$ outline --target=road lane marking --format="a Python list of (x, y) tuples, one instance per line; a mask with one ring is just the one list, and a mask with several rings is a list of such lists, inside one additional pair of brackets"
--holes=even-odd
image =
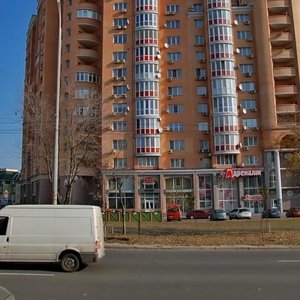
[(279, 260), (276, 262), (281, 263), (300, 263), (300, 260)]
[(1, 275), (8, 276), (40, 276), (49, 277), (53, 277), (56, 275), (52, 274), (48, 274), (36, 273), (0, 273), (0, 277)]

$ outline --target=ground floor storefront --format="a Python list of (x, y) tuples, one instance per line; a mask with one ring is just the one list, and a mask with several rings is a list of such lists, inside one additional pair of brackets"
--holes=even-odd
[(228, 211), (237, 207), (249, 207), (253, 213), (260, 213), (264, 210), (265, 200), (263, 193), (263, 173), (262, 169), (229, 168), (231, 169), (206, 170), (162, 171), (152, 171), (146, 172), (132, 171), (128, 172), (124, 171), (104, 174), (103, 180), (104, 184), (103, 197), (104, 204), (107, 209), (122, 209), (123, 205), (127, 209), (138, 211), (157, 211), (166, 212), (167, 204), (180, 204), (182, 208), (183, 212), (193, 209), (205, 209), (222, 208)]

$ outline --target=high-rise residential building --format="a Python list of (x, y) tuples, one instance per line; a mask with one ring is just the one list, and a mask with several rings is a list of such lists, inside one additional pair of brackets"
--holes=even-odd
[[(75, 174), (72, 195), (73, 203), (92, 203), (92, 195), (100, 187), (100, 198), (109, 209), (120, 209), (125, 202), (127, 209), (149, 211), (158, 210), (165, 212), (168, 203), (180, 203), (184, 210), (192, 208), (223, 208), (227, 210), (240, 206), (248, 207), (256, 214), (266, 207), (278, 206), (282, 210), (300, 204), (300, 183), (286, 171), (288, 153), (294, 151), (293, 128), (297, 127), (299, 114), (300, 0), (62, 0), (62, 37), (60, 89), (59, 171), (60, 195), (69, 187), (70, 174)], [(26, 76), (22, 181), (23, 202), (51, 203), (51, 184), (49, 180), (49, 168), (52, 164), (51, 148), (54, 142), (54, 126), (58, 55), (58, 22), (57, 3), (52, 0), (39, 0), (37, 6), (37, 13), (30, 22), (27, 39)], [(81, 145), (76, 155), (70, 153), (77, 141)], [(74, 161), (81, 161), (73, 171)], [(86, 129), (86, 135), (79, 130)]]

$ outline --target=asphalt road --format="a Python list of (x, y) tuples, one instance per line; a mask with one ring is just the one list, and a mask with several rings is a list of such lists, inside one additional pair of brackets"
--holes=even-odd
[(104, 258), (97, 264), (92, 264), (77, 273), (63, 273), (57, 266), (49, 265), (24, 265), (0, 264), (0, 285), (12, 292), (17, 300), (53, 299), (58, 300), (94, 299), (115, 300), (139, 299), (146, 300), (158, 299), (233, 300), (237, 299), (250, 300), (294, 300), (299, 298), (300, 268), (300, 249), (274, 249), (234, 250), (230, 249), (192, 250), (174, 249), (168, 250), (148, 249), (108, 249)]

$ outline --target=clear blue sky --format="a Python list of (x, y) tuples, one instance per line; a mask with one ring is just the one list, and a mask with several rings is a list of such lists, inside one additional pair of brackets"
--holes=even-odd
[(0, 0), (0, 34), (1, 38), (0, 45), (0, 168), (11, 168), (20, 170), (21, 166), (22, 117), (22, 99), (24, 76), (26, 40), (26, 34), (31, 15), (35, 13), (37, 0)]

